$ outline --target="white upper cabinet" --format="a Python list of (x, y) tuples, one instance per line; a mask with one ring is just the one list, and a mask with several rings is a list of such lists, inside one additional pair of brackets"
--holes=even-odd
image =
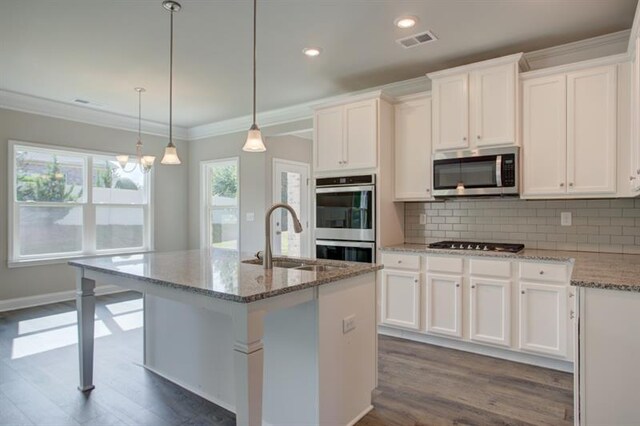
[(428, 74), (432, 82), (433, 106), (433, 151), (440, 151), (460, 149), (473, 149), (488, 146), (517, 145), (517, 89), (518, 63), (523, 54), (517, 54), (510, 56)]
[(616, 166), (617, 104), (616, 66), (606, 66), (567, 74), (567, 167), (568, 193), (583, 194), (616, 193)]
[(315, 137), (314, 142), (315, 172), (341, 170), (375, 168), (377, 164), (378, 114), (378, 100), (373, 98), (368, 100), (316, 110), (314, 120)]
[(566, 188), (566, 80), (564, 75), (559, 75), (523, 81), (523, 121), (524, 195), (542, 195), (565, 194)]
[(344, 155), (343, 151), (344, 129), (344, 112), (343, 107), (335, 107), (319, 110), (315, 114), (314, 132), (315, 142), (315, 170), (331, 170), (342, 167)]
[(524, 197), (559, 196), (596, 196), (616, 193), (617, 163), (617, 71), (616, 65), (610, 65), (561, 74), (523, 80), (523, 119)]
[(468, 142), (469, 86), (468, 74), (457, 75), (439, 78), (434, 80), (432, 84), (433, 102), (433, 132), (434, 150), (448, 150), (468, 147)]
[(475, 145), (479, 147), (495, 145), (514, 144), (516, 140), (516, 84), (517, 68), (516, 64), (508, 64), (475, 71), (471, 73), (471, 109), (472, 113), (471, 122), (471, 138), (475, 138)]
[(354, 169), (369, 168), (375, 168), (377, 164), (377, 102), (375, 99), (346, 105), (344, 108), (345, 130), (344, 151), (344, 165), (348, 168)]
[(424, 98), (408, 100), (395, 105), (395, 171), (394, 196), (395, 200), (406, 200), (419, 201), (432, 199), (431, 190), (431, 99), (425, 96)]

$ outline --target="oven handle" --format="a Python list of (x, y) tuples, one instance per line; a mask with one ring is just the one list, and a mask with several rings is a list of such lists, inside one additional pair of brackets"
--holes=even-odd
[(325, 246), (349, 247), (364, 248), (371, 248), (371, 249), (375, 248), (375, 243), (363, 242), (352, 242), (342, 241), (320, 240), (316, 240), (316, 245)]
[(497, 155), (496, 158), (496, 186), (498, 187), (502, 187), (502, 179), (501, 175), (502, 161), (502, 155)]
[(337, 193), (350, 192), (371, 191), (375, 191), (375, 185), (368, 185), (366, 186), (357, 186), (335, 187), (328, 187), (316, 188), (316, 193)]

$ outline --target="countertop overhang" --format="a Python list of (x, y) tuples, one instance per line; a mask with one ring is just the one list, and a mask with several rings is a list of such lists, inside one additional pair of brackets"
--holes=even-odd
[(135, 279), (163, 286), (205, 295), (211, 297), (242, 303), (248, 303), (345, 279), (376, 271), (382, 269), (383, 265), (362, 263), (299, 258), (275, 257), (273, 259), (291, 259), (300, 260), (306, 263), (341, 267), (327, 271), (309, 271), (276, 267), (270, 270), (265, 270), (262, 265), (245, 263), (242, 261), (252, 259), (252, 255), (224, 249), (183, 250), (182, 251), (99, 257), (70, 261), (69, 265), (112, 275)]
[(573, 267), (571, 279), (571, 286), (640, 292), (640, 255), (630, 254), (583, 252), (577, 251), (562, 251), (535, 249), (525, 249), (519, 253), (493, 252), (486, 252), (471, 250), (453, 250), (431, 249), (427, 245), (413, 244), (403, 244), (380, 248), (384, 252), (403, 252), (436, 255), (450, 255), (470, 257), (488, 257), (547, 262), (572, 263)]

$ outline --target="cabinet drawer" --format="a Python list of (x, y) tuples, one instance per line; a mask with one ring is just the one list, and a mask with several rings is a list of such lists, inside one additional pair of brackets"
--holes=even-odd
[(420, 256), (400, 253), (384, 253), (382, 256), (382, 262), (385, 268), (394, 269), (400, 269), (418, 271), (420, 270)]
[(520, 262), (520, 278), (524, 279), (540, 281), (546, 281), (564, 283), (568, 282), (568, 265), (564, 264), (554, 264), (530, 262)]
[(463, 272), (463, 259), (456, 257), (449, 257), (431, 256), (427, 258), (427, 270), (433, 272), (437, 272), (454, 273), (459, 274)]
[(498, 277), (502, 277), (507, 278), (511, 277), (511, 261), (498, 260), (470, 259), (470, 275), (476, 275)]

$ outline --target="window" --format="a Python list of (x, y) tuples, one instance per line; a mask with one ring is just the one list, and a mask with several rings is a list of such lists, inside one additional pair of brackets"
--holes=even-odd
[(239, 170), (237, 158), (231, 158), (206, 162), (202, 164), (203, 196), (203, 230), (204, 234), (203, 238), (204, 246), (237, 250), (239, 249)]
[(89, 255), (143, 251), (150, 249), (150, 187), (151, 175), (142, 173), (132, 162), (125, 169), (135, 169), (129, 173), (121, 169), (114, 156), (17, 142), (11, 142), (9, 147), (12, 164), (9, 177), (13, 187), (9, 196), (11, 219), (9, 244), (10, 264), (31, 261), (38, 261)]

